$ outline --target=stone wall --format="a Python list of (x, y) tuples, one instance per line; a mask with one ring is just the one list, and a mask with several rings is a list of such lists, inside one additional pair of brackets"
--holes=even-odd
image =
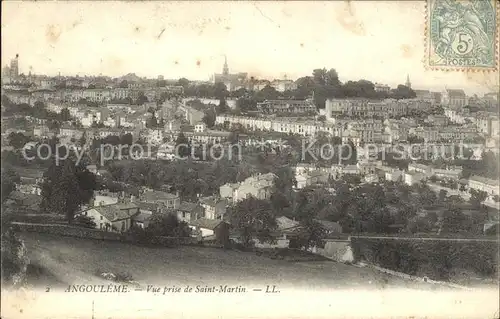
[(13, 222), (12, 225), (15, 230), (20, 231), (34, 232), (47, 233), (57, 235), (74, 237), (95, 239), (106, 240), (117, 240), (117, 241), (125, 239), (121, 234), (117, 233), (108, 232), (96, 229), (79, 227), (71, 226), (67, 225), (53, 224), (46, 224), (24, 223)]
[[(137, 241), (129, 234), (123, 234), (104, 231), (96, 229), (71, 226), (67, 225), (51, 224), (34, 224), (13, 222), (12, 225), (13, 229), (17, 231), (36, 232), (52, 234), (56, 235), (92, 239), (117, 241), (133, 243)], [(169, 247), (181, 245), (192, 245), (197, 243), (196, 238), (188, 237), (167, 237), (160, 236), (152, 238), (151, 244)]]

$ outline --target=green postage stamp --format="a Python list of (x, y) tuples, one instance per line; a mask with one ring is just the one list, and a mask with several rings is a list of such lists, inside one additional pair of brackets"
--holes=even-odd
[(427, 58), (428, 67), (442, 69), (473, 69), (496, 70), (498, 66), (498, 21), (496, 0), (428, 0), (427, 9), (426, 33), (427, 41)]

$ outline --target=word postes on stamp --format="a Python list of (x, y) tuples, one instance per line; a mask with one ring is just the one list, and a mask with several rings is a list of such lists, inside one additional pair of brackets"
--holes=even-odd
[(494, 70), (497, 68), (498, 50), (497, 43), (498, 37), (496, 0), (428, 0), (427, 11), (427, 62), (429, 68)]

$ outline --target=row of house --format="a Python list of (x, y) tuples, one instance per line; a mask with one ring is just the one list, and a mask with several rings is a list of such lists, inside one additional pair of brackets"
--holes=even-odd
[(269, 199), (274, 189), (275, 183), (277, 176), (271, 173), (266, 174), (259, 174), (255, 176), (250, 177), (239, 183), (231, 183), (225, 184), (220, 187), (220, 197), (225, 199), (229, 202), (234, 204), (247, 198), (250, 196), (252, 196), (258, 199)]
[(437, 142), (441, 141), (454, 142), (470, 141), (474, 141), (481, 138), (476, 127), (472, 125), (464, 125), (462, 126), (444, 126), (440, 127), (436, 126), (420, 126), (409, 130), (409, 134), (413, 134), (415, 136), (424, 140), (424, 142)]
[(500, 122), (499, 117), (497, 113), (483, 112), (471, 113), (469, 108), (445, 108), (445, 116), (452, 122), (459, 124), (463, 124), (470, 123), (474, 125), (478, 130), (478, 131), (486, 136), (498, 137), (500, 130)]
[(470, 177), (468, 181), (468, 185), (469, 189), (473, 189), (478, 191), (482, 191), (486, 192), (489, 196), (500, 196), (500, 185), (498, 179), (493, 179), (487, 178), (480, 176), (475, 175)]
[(113, 88), (109, 87), (95, 88), (60, 88), (58, 89), (54, 88), (55, 83), (45, 83), (46, 85), (26, 90), (10, 90), (6, 92), (7, 96), (17, 101), (21, 100), (25, 103), (31, 104), (38, 100), (48, 100), (62, 102), (76, 102), (83, 100), (102, 103), (114, 100), (120, 100), (129, 99), (136, 100), (142, 95), (146, 97), (148, 101), (157, 101), (162, 99), (166, 94), (183, 92), (183, 87), (179, 86), (153, 87), (131, 87), (123, 88), (119, 87)]
[(296, 134), (304, 136), (314, 136), (316, 133), (321, 132), (329, 133), (333, 136), (341, 136), (342, 126), (329, 123), (315, 121), (286, 118), (273, 118), (251, 117), (227, 115), (217, 115), (215, 123), (227, 127), (231, 127), (237, 125), (246, 130), (253, 131), (273, 131), (275, 132)]
[(294, 134), (309, 137), (315, 136), (319, 133), (325, 133), (329, 135), (342, 138), (344, 143), (350, 141), (357, 145), (364, 143), (394, 143), (407, 140), (410, 129), (417, 125), (411, 121), (406, 119), (399, 120), (389, 119), (384, 120), (369, 118), (357, 120), (337, 119), (330, 122), (325, 122), (310, 120), (299, 118), (279, 118), (251, 117), (227, 115), (217, 115), (215, 123), (228, 129), (230, 128), (239, 127), (249, 131), (259, 131), (276, 132), (288, 134)]
[(307, 99), (305, 100), (266, 100), (262, 102), (257, 103), (257, 109), (263, 113), (269, 114), (284, 113), (311, 113), (316, 114), (317, 110), (313, 100), (311, 99)]
[(89, 205), (82, 210), (80, 214), (87, 216), (92, 218), (96, 224), (96, 228), (108, 231), (125, 232), (134, 224), (144, 228), (148, 226), (150, 218), (155, 214), (175, 214), (179, 220), (190, 223), (201, 218), (211, 220), (223, 220), (226, 212), (227, 200), (214, 196), (202, 197), (196, 202), (191, 202), (181, 201), (179, 193), (172, 193), (156, 190), (146, 189), (141, 191), (138, 197), (131, 195), (127, 198), (124, 193), (120, 194), (100, 191), (96, 192)]
[(342, 115), (352, 117), (377, 117), (384, 118), (405, 116), (412, 110), (428, 110), (432, 107), (431, 103), (420, 99), (410, 99), (402, 100), (388, 99), (381, 101), (375, 101), (364, 99), (332, 99), (327, 100), (325, 103), (325, 113), (327, 120), (333, 120)]
[(412, 185), (427, 180), (433, 176), (443, 180), (450, 180), (458, 182), (470, 189), (486, 192), (489, 196), (499, 196), (500, 190), (500, 185), (498, 180), (491, 179), (480, 176), (474, 175), (467, 179), (461, 179), (463, 170), (461, 166), (448, 166), (441, 168), (434, 167), (429, 165), (414, 163), (408, 164), (408, 171), (403, 171), (395, 168), (385, 167), (381, 167), (385, 174), (385, 179), (389, 181), (402, 181), (408, 185)]
[(442, 168), (432, 167), (434, 166), (415, 163), (410, 163), (408, 166), (408, 171), (413, 171), (421, 173), (427, 178), (434, 176), (438, 178), (443, 179), (455, 180), (458, 181), (462, 177), (463, 169), (461, 166), (446, 166)]

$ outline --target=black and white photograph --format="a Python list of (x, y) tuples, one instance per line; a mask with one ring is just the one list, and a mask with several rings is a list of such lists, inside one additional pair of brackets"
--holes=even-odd
[(333, 1), (2, 1), (1, 104), (1, 319), (273, 318), (434, 318), (499, 319), (500, 164), (499, 45), (500, 4), (495, 0)]

